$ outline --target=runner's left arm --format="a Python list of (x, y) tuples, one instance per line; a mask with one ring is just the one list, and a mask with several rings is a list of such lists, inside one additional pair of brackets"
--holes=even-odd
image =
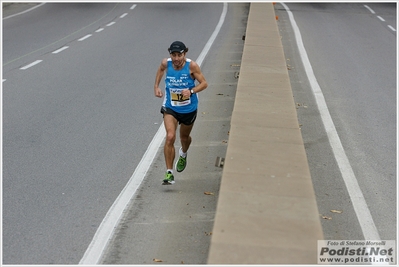
[[(206, 89), (208, 85), (208, 84), (199, 66), (196, 62), (192, 61), (190, 63), (190, 70), (191, 74), (198, 82), (198, 83), (194, 88), (190, 88), (195, 92), (193, 93), (198, 93)], [(183, 96), (187, 97), (191, 95), (190, 90), (183, 90), (182, 92)]]

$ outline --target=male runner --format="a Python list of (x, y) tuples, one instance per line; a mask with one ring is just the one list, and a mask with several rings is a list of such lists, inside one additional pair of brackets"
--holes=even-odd
[(174, 184), (173, 165), (175, 157), (175, 151), (174, 144), (176, 137), (176, 131), (179, 124), (180, 126), (180, 137), (181, 147), (179, 151), (179, 157), (175, 167), (177, 172), (181, 172), (185, 169), (187, 161), (187, 152), (192, 140), (190, 135), (197, 114), (198, 100), (197, 94), (207, 88), (208, 84), (200, 69), (199, 64), (185, 57), (188, 50), (185, 44), (179, 41), (174, 41), (169, 48), (170, 58), (164, 58), (161, 63), (156, 74), (154, 89), (155, 96), (160, 98), (164, 96), (159, 86), (160, 82), (166, 71), (165, 84), (165, 96), (161, 111), (163, 115), (164, 123), (166, 131), (166, 138), (164, 148), (164, 152), (166, 167), (166, 173), (162, 184)]

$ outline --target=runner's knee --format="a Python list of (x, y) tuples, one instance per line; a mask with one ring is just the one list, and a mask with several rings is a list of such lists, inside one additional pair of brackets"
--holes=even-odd
[(174, 144), (176, 137), (177, 136), (173, 133), (167, 133), (166, 138), (166, 143), (169, 144)]

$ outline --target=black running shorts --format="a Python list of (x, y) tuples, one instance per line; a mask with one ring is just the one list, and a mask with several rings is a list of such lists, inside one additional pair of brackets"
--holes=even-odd
[(197, 110), (193, 111), (195, 112), (187, 113), (178, 113), (169, 108), (162, 106), (161, 111), (159, 111), (163, 114), (169, 114), (173, 116), (179, 123), (180, 124), (182, 123), (186, 125), (190, 125), (194, 123), (196, 119), (197, 114)]

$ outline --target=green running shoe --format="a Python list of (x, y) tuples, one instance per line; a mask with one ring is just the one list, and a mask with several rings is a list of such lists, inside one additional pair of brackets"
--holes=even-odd
[(163, 185), (171, 185), (175, 183), (173, 174), (170, 171), (166, 172), (165, 177), (165, 179), (163, 181)]
[(185, 169), (187, 161), (186, 157), (179, 156), (179, 158), (177, 162), (176, 161), (176, 165), (175, 168), (177, 172), (181, 172)]

